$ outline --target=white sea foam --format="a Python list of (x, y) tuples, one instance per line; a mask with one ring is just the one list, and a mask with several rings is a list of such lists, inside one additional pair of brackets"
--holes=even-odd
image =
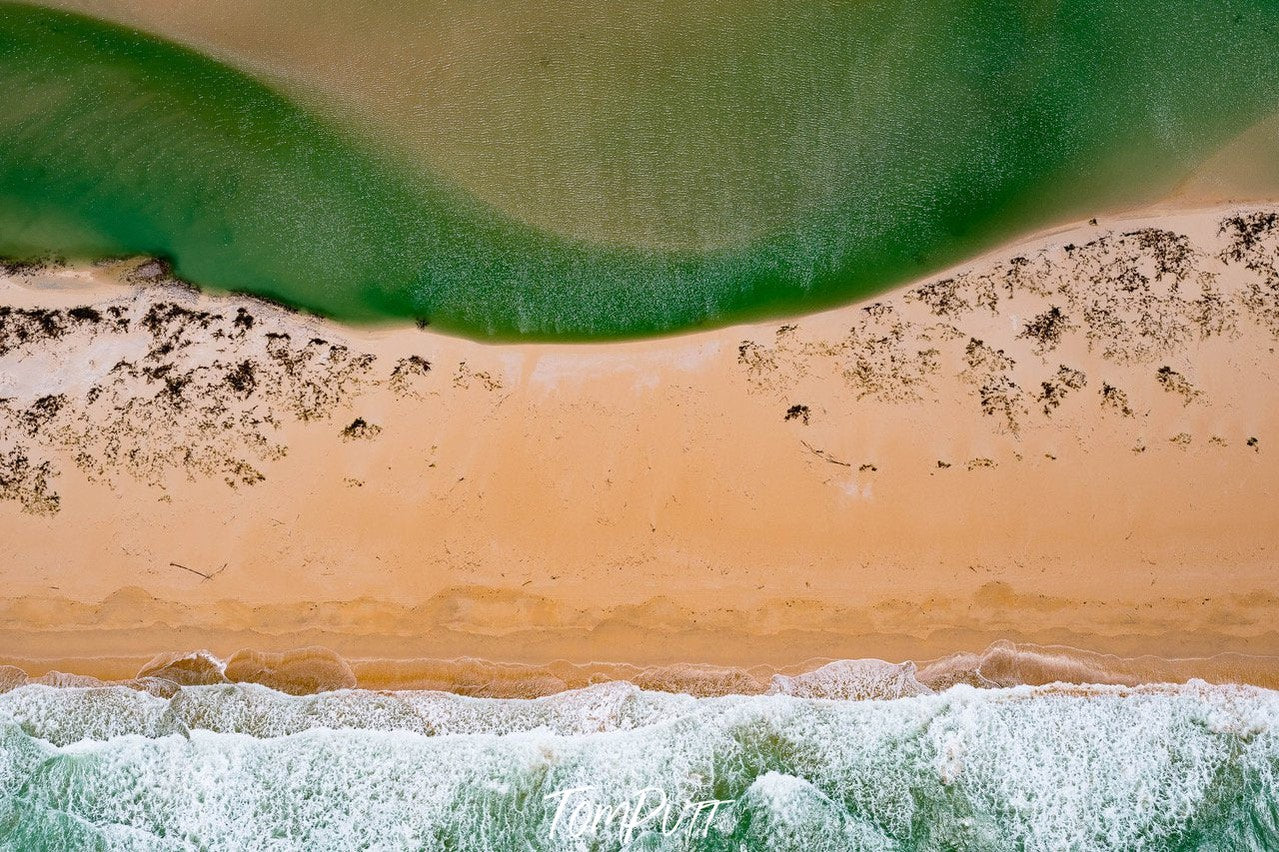
[[(148, 848), (141, 838), (162, 838), (157, 848), (273, 849), (411, 848), (452, 849), (635, 848), (865, 849), (922, 848), (1020, 849), (1267, 848), (1278, 841), (1279, 694), (1260, 689), (1192, 684), (1154, 687), (1019, 687), (984, 691), (965, 686), (893, 700), (849, 701), (776, 695), (694, 699), (614, 683), (537, 700), (470, 699), (439, 693), (340, 692), (299, 698), (244, 684), (182, 688), (170, 699), (120, 687), (84, 689), (25, 686), (0, 696), (0, 835), (20, 836), (26, 825), (71, 836), (96, 831), (108, 848)], [(592, 840), (550, 837), (548, 794), (568, 788), (589, 787), (605, 806), (633, 800), (635, 791), (656, 786), (671, 800), (729, 799), (705, 839), (657, 832), (628, 844), (605, 833)]]
[(851, 700), (891, 699), (927, 694), (934, 691), (917, 681), (916, 663), (911, 662), (896, 664), (874, 659), (834, 661), (810, 672), (793, 676), (774, 675), (770, 692), (800, 697)]

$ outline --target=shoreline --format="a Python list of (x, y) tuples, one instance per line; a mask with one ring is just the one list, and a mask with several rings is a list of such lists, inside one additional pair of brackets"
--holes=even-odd
[(1279, 657), (1232, 653), (1196, 658), (1125, 657), (1073, 648), (1000, 640), (981, 650), (957, 652), (930, 659), (890, 661), (874, 657), (850, 659), (816, 659), (784, 666), (758, 664), (747, 667), (697, 663), (654, 665), (556, 660), (540, 665), (503, 662), (473, 658), (437, 659), (345, 659), (324, 648), (312, 647), (272, 654), (243, 649), (222, 658), (207, 651), (162, 652), (139, 666), (129, 659), (25, 660), (0, 658), (0, 693), (31, 683), (65, 689), (119, 685), (164, 696), (180, 686), (259, 685), (299, 697), (341, 690), (384, 692), (435, 692), (475, 698), (538, 699), (609, 683), (623, 683), (648, 691), (705, 697), (787, 694), (799, 697), (850, 700), (881, 700), (943, 691), (961, 683), (983, 690), (1017, 687), (1147, 687), (1201, 682), (1279, 690)]
[[(209, 647), (226, 656), (246, 646), (274, 653), (319, 644), (348, 659), (368, 685), (469, 682), (449, 660), (480, 658), (500, 667), (615, 659), (618, 672), (695, 662), (743, 670), (792, 667), (804, 659), (931, 659), (1007, 641), (1189, 659), (1247, 651), (1279, 657), (1272, 581), (1275, 412), (1249, 387), (1269, 385), (1276, 367), (1264, 268), (1224, 259), (1223, 219), (1267, 207), (1227, 205), (1055, 228), (866, 302), (802, 317), (615, 344), (493, 344), (411, 328), (351, 328), (242, 297), (212, 295), (169, 283), (125, 284), (130, 265), (55, 270), (0, 280), (0, 303), (9, 307), (0, 339), (0, 450), (11, 491), (0, 503), (0, 533), (9, 544), (0, 609), (0, 661), (128, 678), (160, 649)], [(1056, 340), (1025, 331), (1052, 306), (1069, 317)], [(1279, 229), (1257, 233), (1261, 263), (1279, 243)], [(1273, 684), (1268, 661), (1248, 677)]]
[[(64, 275), (75, 281), (80, 299), (112, 298), (150, 286), (186, 290), (201, 299), (213, 302), (239, 302), (294, 316), (311, 325), (336, 328), (345, 336), (376, 338), (403, 333), (424, 332), (432, 337), (478, 347), (586, 350), (665, 342), (670, 343), (724, 333), (733, 329), (750, 330), (846, 314), (853, 309), (893, 297), (925, 282), (952, 277), (1010, 257), (1010, 253), (1035, 251), (1060, 236), (1081, 231), (1085, 222), (1101, 222), (1100, 227), (1116, 232), (1160, 220), (1193, 219), (1233, 212), (1270, 209), (1279, 204), (1279, 188), (1230, 197), (1199, 187), (1199, 172), (1192, 173), (1167, 194), (1151, 200), (1113, 207), (1098, 206), (1087, 220), (1078, 215), (1064, 214), (1054, 223), (1022, 232), (922, 274), (910, 276), (870, 294), (794, 312), (768, 313), (649, 334), (603, 338), (521, 337), (476, 336), (460, 330), (437, 327), (424, 318), (378, 316), (363, 320), (343, 319), (262, 294), (206, 286), (173, 274), (173, 259), (159, 255), (107, 255), (96, 257), (71, 258), (53, 251), (29, 258), (0, 256), (0, 280), (26, 278), (41, 274)], [(142, 267), (149, 270), (142, 277), (135, 274)]]

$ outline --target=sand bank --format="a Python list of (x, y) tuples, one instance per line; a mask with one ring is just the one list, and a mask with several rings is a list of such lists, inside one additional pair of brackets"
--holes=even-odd
[[(36, 675), (54, 669), (126, 679), (161, 651), (207, 648), (223, 658), (244, 647), (273, 652), (320, 644), (347, 659), (364, 685), (444, 684), (452, 659), (488, 660), (480, 667), (619, 664), (644, 670), (690, 663), (771, 672), (828, 659), (928, 660), (1006, 640), (1168, 658), (1279, 654), (1274, 564), (1278, 535), (1279, 414), (1273, 390), (1279, 315), (1279, 224), (1267, 211), (1216, 209), (1080, 225), (1037, 237), (876, 300), (800, 319), (611, 345), (482, 345), (415, 328), (351, 329), (240, 297), (199, 295), (143, 263), (11, 270), (0, 283), (0, 626), (0, 658)], [(1233, 667), (1235, 679), (1270, 682), (1266, 662)]]

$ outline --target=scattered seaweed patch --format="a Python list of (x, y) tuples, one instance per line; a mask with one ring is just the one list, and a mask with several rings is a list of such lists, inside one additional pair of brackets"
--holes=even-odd
[(502, 388), (502, 383), (500, 379), (494, 376), (489, 371), (475, 370), (465, 361), (460, 361), (452, 382), (455, 388), (466, 390), (473, 386), (478, 386), (488, 391), (494, 391)]
[(1156, 372), (1157, 381), (1166, 392), (1175, 394), (1182, 397), (1183, 405), (1188, 405), (1201, 394), (1186, 377), (1180, 373), (1165, 365), (1159, 368)]
[(1122, 390), (1108, 383), (1104, 383), (1100, 392), (1103, 408), (1118, 412), (1124, 417), (1133, 417), (1134, 413), (1129, 404), (1127, 394)]
[(1035, 354), (1042, 355), (1055, 348), (1060, 344), (1063, 334), (1072, 327), (1066, 316), (1059, 307), (1053, 306), (1027, 323), (1018, 337), (1032, 340)]
[(409, 355), (398, 360), (390, 376), (390, 385), (394, 393), (398, 396), (421, 396), (421, 386), (422, 380), (426, 379), (432, 368), (430, 362), (424, 357), (417, 355)]
[(1042, 405), (1042, 410), (1045, 416), (1051, 416), (1056, 409), (1060, 407), (1070, 391), (1083, 389), (1087, 383), (1086, 375), (1081, 371), (1061, 365), (1053, 378), (1049, 380), (1041, 382), (1041, 391), (1037, 398)]
[[(1086, 242), (1047, 247), (974, 270), (949, 274), (863, 307), (847, 334), (804, 334), (794, 324), (778, 327), (773, 335), (743, 339), (736, 356), (749, 391), (774, 395), (785, 407), (797, 387), (817, 396), (834, 421), (860, 404), (916, 406), (967, 398), (993, 433), (1019, 441), (1058, 422), (1086, 423), (1087, 411), (1068, 402), (1090, 384), (1084, 371), (1060, 362), (1069, 354), (1086, 352), (1105, 363), (1107, 377), (1098, 390), (1102, 410), (1122, 418), (1109, 428), (1128, 430), (1128, 440), (1137, 441), (1143, 412), (1154, 410), (1162, 393), (1211, 406), (1213, 385), (1193, 382), (1184, 364), (1194, 364), (1200, 344), (1239, 339), (1244, 323), (1255, 323), (1279, 337), (1279, 213), (1257, 212), (1223, 218), (1216, 243), (1162, 228), (1139, 228), (1120, 233), (1095, 231)], [(992, 326), (990, 317), (1019, 318)], [(1159, 389), (1143, 384), (1153, 372)], [(1244, 266), (1252, 274), (1229, 271), (1231, 266)]]
[(347, 441), (356, 440), (370, 440), (378, 436), (382, 430), (380, 426), (367, 422), (364, 418), (358, 417), (350, 424), (341, 430), (342, 439)]
[(20, 446), (0, 453), (0, 499), (18, 501), (23, 511), (29, 514), (46, 516), (55, 514), (60, 510), (61, 497), (50, 489), (50, 480), (57, 475), (50, 461), (33, 462), (27, 455), (24, 447)]
[[(282, 432), (287, 422), (327, 421), (360, 394), (385, 383), (406, 394), (431, 368), (419, 355), (401, 359), (389, 377), (375, 376), (376, 356), (298, 332), (298, 322), (291, 313), (218, 302), (218, 310), (202, 309), (201, 298), (169, 286), (141, 288), (129, 301), (78, 306), (63, 310), (0, 306), (0, 356), (38, 359), (66, 381), (68, 389), (27, 400), (0, 398), (0, 500), (13, 501), (30, 514), (54, 514), (64, 505), (52, 485), (68, 463), (91, 481), (114, 485), (122, 476), (163, 490), (170, 477), (220, 479), (230, 488), (251, 487), (266, 480), (268, 465), (289, 453)], [(93, 346), (129, 354), (97, 369), (82, 365), (80, 353)], [(342, 433), (349, 438), (373, 438), (381, 427), (358, 419)]]

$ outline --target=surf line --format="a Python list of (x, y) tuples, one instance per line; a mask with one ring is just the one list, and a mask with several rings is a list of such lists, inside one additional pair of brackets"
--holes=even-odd
[[(696, 837), (705, 839), (721, 808), (731, 808), (736, 800), (712, 800), (672, 802), (661, 787), (647, 787), (633, 791), (616, 804), (601, 801), (593, 794), (598, 788), (589, 785), (556, 790), (543, 798), (548, 802), (558, 800), (549, 828), (550, 837), (555, 838), (558, 832), (569, 838), (597, 837), (603, 832), (617, 831), (620, 842), (626, 846), (636, 837), (636, 832), (660, 831), (665, 837), (684, 831), (686, 837)], [(570, 810), (570, 801), (575, 803)]]

